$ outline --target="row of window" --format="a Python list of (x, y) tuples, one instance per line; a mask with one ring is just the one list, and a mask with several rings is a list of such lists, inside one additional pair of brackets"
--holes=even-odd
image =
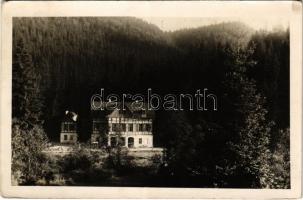
[(147, 131), (148, 132), (152, 131), (152, 127), (151, 124), (128, 124), (128, 126), (125, 125), (127, 124), (121, 124), (113, 123), (111, 128), (110, 131), (117, 132), (121, 131), (122, 132), (126, 132), (126, 128), (127, 126), (127, 131), (130, 132), (138, 131), (141, 132)]
[[(152, 131), (152, 127), (151, 124), (135, 124), (135, 127), (134, 124), (128, 124), (127, 127), (125, 123), (121, 124), (117, 123), (112, 123), (110, 127), (109, 126), (109, 131), (117, 132), (121, 131), (122, 132), (127, 132), (125, 131), (132, 132), (136, 131), (142, 132), (146, 132), (144, 131), (150, 132)], [(93, 130), (96, 131), (101, 131), (103, 127), (101, 122), (94, 122), (93, 125)]]
[(63, 132), (75, 132), (76, 130), (76, 124), (72, 123), (65, 123), (61, 126), (63, 126), (62, 129)]
[[(112, 122), (117, 121), (122, 121), (125, 122), (123, 121), (135, 120), (136, 122), (136, 119), (132, 118), (111, 118), (107, 119), (111, 122), (114, 121)], [(145, 122), (147, 120), (151, 122), (153, 120), (151, 119), (145, 119)], [(146, 115), (144, 114), (141, 115), (146, 117)]]
[[(111, 137), (110, 140), (110, 146), (118, 146), (116, 145), (124, 146), (126, 145), (126, 141), (125, 137), (120, 137), (117, 141), (117, 137)], [(132, 137), (130, 137), (126, 140), (128, 140), (127, 142), (127, 146), (130, 147), (134, 147), (134, 138)], [(139, 138), (138, 143), (141, 144), (142, 144), (142, 138)]]
[[(125, 125), (127, 124), (123, 124), (113, 123), (111, 127), (109, 127), (109, 131), (117, 132), (121, 131), (122, 132), (126, 132), (126, 128), (128, 132), (139, 131), (139, 132), (143, 132), (147, 131), (148, 132), (152, 131), (152, 127), (151, 124), (135, 124), (135, 127), (134, 124), (128, 124), (128, 126)], [(64, 123), (62, 129), (63, 132), (75, 132), (76, 130), (76, 124), (70, 123)], [(93, 130), (96, 131), (101, 131), (103, 127), (101, 122), (94, 122), (93, 125)]]
[(64, 138), (62, 139), (65, 141), (69, 141), (67, 140), (73, 141), (74, 140), (74, 136), (72, 135), (71, 134), (68, 140), (68, 135), (63, 135)]

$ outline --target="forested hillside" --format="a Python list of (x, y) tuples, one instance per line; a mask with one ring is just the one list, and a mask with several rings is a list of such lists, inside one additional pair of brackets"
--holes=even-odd
[[(59, 125), (60, 117), (65, 110), (69, 109), (75, 111), (85, 118), (90, 106), (89, 100), (92, 94), (100, 90), (101, 87), (112, 93), (126, 92), (144, 92), (146, 87), (161, 88), (166, 81), (165, 78), (174, 69), (174, 58), (177, 58), (178, 51), (170, 45), (165, 34), (156, 27), (134, 18), (74, 18), (68, 19), (64, 18), (58, 19), (53, 18), (27, 19), (14, 19), (14, 48), (20, 38), (24, 41), (28, 50), (37, 69), (43, 77), (42, 88), (46, 101), (45, 119), (47, 128), (49, 122), (51, 127), (50, 134), (58, 138)], [(88, 127), (83, 127), (84, 133)]]
[[(16, 66), (23, 66), (23, 62), (30, 62), (39, 80), (39, 94), (41, 94), (43, 127), (51, 141), (58, 141), (61, 118), (65, 110), (73, 110), (80, 115), (80, 140), (84, 142), (89, 138), (90, 128), (89, 119), (91, 95), (104, 88), (106, 93), (146, 93), (148, 88), (161, 95), (168, 93), (178, 94), (183, 93), (191, 93), (198, 89), (207, 88), (218, 97), (218, 111), (201, 112), (197, 111), (171, 112), (160, 110), (156, 112), (154, 131), (155, 145), (167, 148), (168, 168), (158, 173), (162, 178), (167, 176), (172, 183), (192, 184), (223, 187), (273, 187), (280, 188), (289, 187), (289, 174), (289, 97), (289, 31), (256, 31), (244, 24), (237, 22), (223, 23), (191, 29), (187, 29), (171, 32), (163, 32), (159, 28), (140, 19), (128, 17), (94, 18), (13, 18), (13, 54), (16, 58)], [(15, 110), (12, 117), (18, 117), (21, 111)], [(13, 81), (18, 83), (19, 76)]]

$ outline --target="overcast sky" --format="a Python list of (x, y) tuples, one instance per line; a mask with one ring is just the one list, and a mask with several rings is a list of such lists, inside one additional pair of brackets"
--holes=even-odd
[(143, 17), (142, 19), (148, 22), (156, 25), (161, 29), (164, 31), (173, 31), (186, 28), (194, 28), (207, 25), (220, 23), (223, 22), (240, 21), (257, 30), (263, 29), (267, 30), (271, 30), (277, 28), (281, 28), (286, 29), (288, 26), (289, 22), (281, 17), (282, 18), (278, 18), (256, 19), (250, 19), (228, 18), (188, 18), (166, 17)]

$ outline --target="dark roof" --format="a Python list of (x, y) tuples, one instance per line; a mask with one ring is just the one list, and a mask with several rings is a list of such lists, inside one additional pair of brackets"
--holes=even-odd
[(91, 106), (91, 110), (94, 111), (101, 111), (107, 117), (118, 117), (122, 116), (126, 118), (150, 118), (148, 119), (154, 118), (154, 110), (149, 110), (147, 104), (146, 104), (138, 102), (139, 103), (133, 102), (125, 102), (123, 108), (123, 103), (121, 102), (105, 102), (95, 101), (93, 106), (92, 104)]

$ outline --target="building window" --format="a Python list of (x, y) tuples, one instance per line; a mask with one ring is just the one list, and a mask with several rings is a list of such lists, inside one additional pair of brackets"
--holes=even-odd
[(110, 140), (110, 146), (114, 147), (118, 144), (117, 143), (116, 137), (111, 137)]
[(120, 131), (119, 128), (119, 124), (114, 123), (113, 125), (112, 123), (112, 130), (113, 132), (117, 132)]
[(76, 124), (72, 123), (64, 123), (63, 126), (63, 132), (75, 132), (76, 130)]
[(64, 135), (64, 140), (67, 140), (67, 135)]
[(133, 124), (128, 124), (128, 130), (129, 132), (133, 132)]
[(133, 137), (129, 137), (128, 140), (128, 147), (130, 148), (134, 147), (134, 138)]
[(126, 130), (126, 124), (120, 124), (121, 125), (121, 129), (124, 133)]
[(139, 144), (142, 144), (142, 138), (139, 138)]
[(138, 128), (139, 132), (141, 132), (143, 131), (143, 124), (139, 124), (139, 130)]
[(63, 126), (63, 130), (64, 132), (68, 132), (68, 124), (64, 123)]
[(125, 146), (126, 142), (125, 137), (120, 137), (119, 140), (119, 145), (121, 146)]
[(69, 124), (69, 131), (75, 131), (76, 129), (75, 124)]
[(72, 136), (74, 135), (70, 135), (70, 139), (72, 142), (74, 137)]
[(112, 131), (115, 132), (120, 132), (118, 131), (125, 132), (126, 130), (126, 124), (121, 124), (116, 123), (112, 124)]
[(152, 131), (152, 127), (151, 124), (146, 124), (146, 131), (151, 132)]

